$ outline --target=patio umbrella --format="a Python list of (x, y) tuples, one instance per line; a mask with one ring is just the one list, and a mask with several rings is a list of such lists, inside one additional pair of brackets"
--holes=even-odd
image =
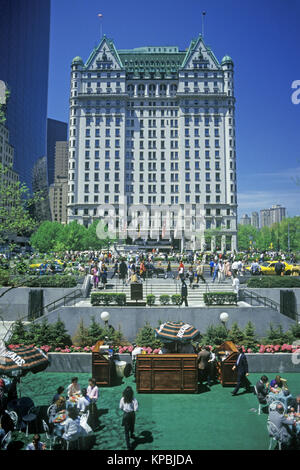
[(182, 343), (189, 342), (196, 339), (200, 336), (200, 332), (193, 326), (189, 324), (182, 322), (183, 321), (178, 322), (174, 322), (168, 321), (168, 322), (161, 324), (159, 328), (155, 329), (155, 334), (157, 338), (164, 342), (171, 342)]
[(11, 377), (19, 378), (26, 375), (28, 372), (37, 373), (42, 371), (47, 368), (50, 363), (47, 355), (41, 350), (32, 346), (22, 346), (10, 348), (6, 348), (2, 340), (0, 344), (0, 375), (5, 375)]

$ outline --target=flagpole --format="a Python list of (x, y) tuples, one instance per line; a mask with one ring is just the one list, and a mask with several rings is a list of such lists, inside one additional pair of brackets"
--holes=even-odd
[(102, 27), (102, 21), (103, 15), (101, 14), (96, 15), (98, 16), (99, 19), (100, 17), (100, 39), (102, 39), (102, 32), (103, 34)]
[(206, 13), (204, 10), (202, 13), (202, 38), (204, 38), (204, 18), (206, 14)]

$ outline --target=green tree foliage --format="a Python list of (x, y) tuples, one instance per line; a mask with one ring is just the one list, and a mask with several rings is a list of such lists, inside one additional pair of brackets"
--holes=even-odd
[(201, 339), (200, 344), (205, 345), (217, 346), (223, 343), (224, 341), (228, 340), (228, 330), (222, 325), (209, 325), (207, 329), (205, 334), (203, 335)]
[(155, 331), (147, 321), (144, 326), (138, 332), (135, 341), (136, 344), (141, 347), (149, 347), (153, 349), (160, 348), (162, 347), (162, 344), (160, 340), (155, 337)]
[(29, 190), (25, 184), (18, 181), (11, 181), (8, 177), (9, 168), (0, 164), (0, 236), (0, 242), (6, 241), (11, 234), (16, 234), (22, 236), (28, 236), (36, 230), (38, 223), (31, 215), (30, 210), (33, 204), (40, 200), (39, 195), (32, 197), (29, 194)]
[(251, 348), (251, 349), (255, 348), (258, 343), (255, 332), (255, 328), (251, 321), (249, 321), (246, 326), (243, 332), (243, 344), (246, 349)]
[(32, 235), (30, 240), (33, 247), (40, 252), (53, 251), (56, 243), (63, 231), (63, 225), (58, 222), (45, 221), (41, 224), (36, 232)]
[(79, 323), (76, 331), (74, 336), (72, 337), (73, 345), (77, 346), (82, 347), (86, 346), (89, 341), (89, 329), (84, 326), (84, 322), (82, 318)]
[(62, 224), (55, 222), (46, 221), (41, 224), (37, 230), (31, 237), (31, 243), (34, 248), (39, 251), (45, 253), (50, 251), (61, 252), (68, 250), (78, 251), (83, 250), (97, 250), (108, 247), (115, 240), (110, 236), (103, 238), (98, 238), (99, 229), (98, 225), (100, 222), (100, 229), (102, 228), (105, 233), (107, 231), (107, 227), (100, 221), (94, 221), (88, 228), (74, 221), (69, 224)]
[(66, 332), (65, 324), (59, 319), (53, 324), (48, 323), (47, 319), (45, 319), (40, 323), (31, 323), (26, 327), (21, 319), (17, 320), (14, 325), (12, 335), (9, 340), (9, 344), (23, 344), (28, 345), (32, 344), (39, 346), (48, 345), (54, 347), (58, 347), (71, 346), (72, 342), (70, 335)]
[(240, 251), (246, 251), (252, 248), (262, 251), (270, 249), (287, 251), (289, 247), (291, 251), (300, 251), (300, 216), (296, 217), (283, 219), (280, 223), (276, 223), (269, 227), (265, 226), (259, 230), (250, 225), (238, 225), (238, 246)]
[(229, 332), (228, 333), (228, 340), (229, 340), (238, 345), (242, 344), (244, 339), (244, 334), (242, 330), (239, 327), (237, 322), (234, 322)]

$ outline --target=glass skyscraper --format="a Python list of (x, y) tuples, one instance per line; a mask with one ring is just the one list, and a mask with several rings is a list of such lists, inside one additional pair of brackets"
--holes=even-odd
[(6, 125), (10, 133), (10, 141), (14, 148), (14, 170), (19, 173), (21, 181), (25, 182), (29, 188), (32, 188), (32, 170), (37, 159), (46, 155), (47, 109), (49, 53), (50, 15), (50, 0), (0, 0), (0, 79), (6, 83), (11, 93), (7, 109), (7, 118)]
[(55, 152), (56, 142), (67, 141), (68, 136), (67, 131), (67, 127), (68, 127), (67, 123), (49, 118), (47, 120), (47, 157), (48, 179), (48, 184), (49, 186), (54, 183), (55, 163)]

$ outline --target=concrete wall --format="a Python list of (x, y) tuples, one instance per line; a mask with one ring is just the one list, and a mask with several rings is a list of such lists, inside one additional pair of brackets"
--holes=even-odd
[(251, 291), (257, 294), (268, 298), (280, 304), (280, 291), (288, 290), (289, 291), (293, 291), (295, 295), (296, 298), (297, 310), (298, 315), (300, 315), (300, 288), (288, 288), (284, 289), (280, 288), (247, 288), (247, 290)]
[(203, 308), (197, 307), (76, 307), (66, 306), (48, 314), (47, 317), (49, 323), (56, 323), (59, 314), (61, 320), (65, 323), (66, 328), (71, 336), (73, 336), (82, 318), (86, 327), (91, 323), (91, 317), (94, 316), (99, 323), (103, 323), (100, 317), (101, 312), (106, 311), (110, 312), (110, 318), (109, 322), (116, 330), (120, 326), (125, 337), (130, 341), (134, 340), (139, 329), (149, 322), (151, 326), (156, 328), (161, 323), (169, 320), (178, 321), (182, 321), (194, 325), (201, 333), (205, 332), (208, 326), (220, 324), (219, 316), (221, 312), (227, 312), (229, 315), (228, 328), (236, 321), (241, 329), (250, 321), (255, 325), (256, 333), (259, 337), (265, 336), (271, 322), (276, 327), (282, 325), (283, 331), (288, 330), (295, 322), (273, 310), (263, 307), (207, 307)]
[[(81, 286), (77, 287), (69, 288), (40, 288), (20, 287), (12, 290), (8, 292), (2, 297), (0, 297), (0, 316), (6, 321), (12, 321), (21, 318), (27, 317), (28, 313), (29, 291), (32, 290), (44, 290), (44, 306), (72, 292), (77, 288), (81, 288)], [(7, 290), (9, 288), (0, 288), (0, 294)]]
[[(277, 354), (279, 353), (269, 354), (246, 354), (249, 367), (249, 373), (267, 373), (282, 374), (290, 372), (296, 372), (300, 373), (300, 354), (297, 356), (287, 353)], [(67, 354), (61, 353), (48, 353), (52, 364), (47, 368), (46, 372), (64, 372), (77, 373), (82, 372), (92, 374), (92, 354), (86, 353), (72, 353)], [(128, 353), (123, 355), (116, 355), (115, 359), (125, 361), (131, 363), (131, 357)], [(251, 375), (249, 377), (251, 381)]]

